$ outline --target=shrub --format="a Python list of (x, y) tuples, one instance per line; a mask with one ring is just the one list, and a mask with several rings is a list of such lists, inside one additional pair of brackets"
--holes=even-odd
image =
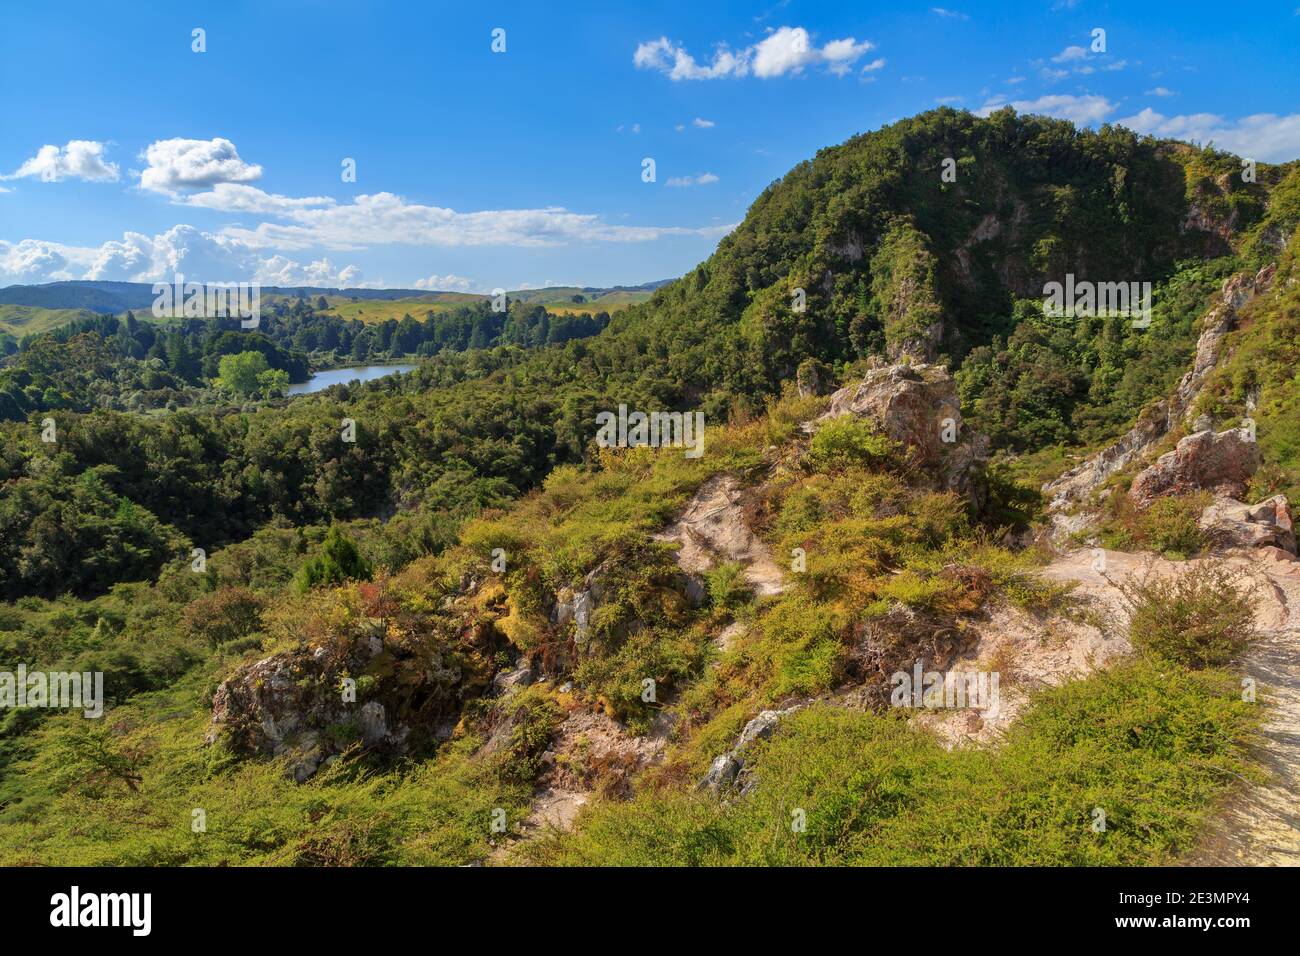
[(261, 629), (263, 604), (256, 594), (247, 588), (228, 586), (219, 588), (215, 593), (197, 598), (186, 607), (182, 618), (186, 630), (192, 635), (203, 640), (213, 647), (243, 638)]
[(1190, 566), (1181, 573), (1166, 578), (1148, 574), (1139, 580), (1122, 583), (1119, 587), (1131, 609), (1130, 640), (1136, 650), (1197, 668), (1223, 665), (1235, 659), (1256, 637), (1252, 602), (1240, 575), (1222, 563), (1206, 562)]
[(821, 426), (812, 439), (808, 455), (808, 461), (816, 471), (828, 471), (858, 465), (877, 465), (886, 461), (894, 448), (894, 443), (887, 437), (875, 431), (870, 424), (860, 419), (849, 416), (843, 416), (832, 420)]
[(707, 587), (710, 598), (715, 607), (726, 609), (734, 609), (750, 601), (753, 594), (744, 577), (742, 566), (736, 562), (722, 562), (706, 574)]
[(1208, 503), (1208, 495), (1195, 494), (1182, 497), (1167, 497), (1156, 500), (1139, 518), (1139, 540), (1153, 550), (1171, 557), (1189, 557), (1201, 551), (1205, 544), (1203, 534), (1198, 523), (1201, 512)]
[(295, 587), (301, 594), (319, 585), (337, 585), (351, 579), (369, 580), (372, 574), (371, 565), (362, 556), (356, 544), (336, 527), (332, 526), (327, 533), (319, 553), (310, 559), (303, 565), (295, 579)]

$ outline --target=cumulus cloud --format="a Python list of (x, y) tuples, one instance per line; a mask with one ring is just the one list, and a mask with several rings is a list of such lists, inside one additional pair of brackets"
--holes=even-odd
[(982, 118), (1007, 105), (1012, 106), (1017, 112), (1041, 114), (1069, 120), (1080, 126), (1102, 121), (1115, 110), (1116, 104), (1104, 97), (1096, 95), (1062, 95), (1046, 95), (1034, 100), (999, 101), (995, 100), (988, 102), (975, 113)]
[(717, 124), (713, 121), (697, 117), (691, 122), (696, 128), (707, 129), (712, 128)]
[(28, 239), (15, 243), (10, 243), (0, 240), (0, 276), (8, 276), (10, 282), (54, 281), (75, 278), (67, 269), (68, 260), (59, 244)]
[(688, 51), (664, 37), (641, 43), (634, 52), (633, 61), (636, 68), (658, 70), (674, 80), (703, 80), (752, 75), (762, 78), (772, 78), (802, 71), (807, 66), (822, 65), (831, 73), (842, 76), (850, 72), (855, 62), (875, 45), (849, 37), (832, 40), (820, 47), (815, 46), (806, 28), (782, 26), (756, 44), (734, 51), (724, 44), (717, 45), (711, 63), (701, 65)]
[(119, 168), (117, 164), (105, 161), (103, 155), (106, 144), (87, 140), (71, 140), (63, 147), (52, 145), (43, 145), (34, 157), (27, 160), (13, 173), (6, 176), (0, 175), (0, 179), (39, 178), (44, 181), (60, 181), (66, 179), (79, 179), (98, 182), (110, 182), (119, 180)]
[(640, 43), (634, 53), (634, 64), (639, 69), (653, 69), (664, 73), (674, 80), (700, 80), (747, 75), (749, 68), (744, 55), (731, 52), (724, 44), (715, 50), (712, 62), (708, 65), (701, 65), (683, 48), (675, 45), (664, 36), (654, 40)]
[(1146, 91), (1146, 95), (1150, 95), (1160, 97), (1168, 97), (1173, 96), (1176, 94), (1167, 88), (1162, 86), (1158, 86), (1153, 89)]
[(140, 186), (144, 189), (173, 195), (179, 191), (210, 189), (220, 184), (245, 183), (260, 179), (263, 170), (260, 165), (246, 163), (239, 155), (235, 145), (229, 140), (218, 137), (210, 140), (201, 140), (177, 138), (157, 141), (148, 146), (143, 155), (148, 167), (140, 174)]
[(966, 21), (970, 19), (968, 15), (960, 12), (940, 7), (932, 7), (931, 12), (941, 17), (951, 19)]
[(278, 255), (259, 261), (255, 274), (255, 281), (267, 286), (308, 286), (345, 288), (362, 286), (363, 273), (353, 265), (336, 268), (327, 257), (313, 261), (305, 265)]
[(715, 183), (719, 181), (719, 177), (708, 172), (694, 176), (674, 177), (667, 180), (666, 185), (670, 187), (686, 187), (700, 185), (707, 185)]
[(467, 293), (479, 291), (477, 284), (470, 278), (448, 273), (445, 277), (435, 274), (425, 278), (417, 279), (414, 284), (414, 288), (423, 290), (461, 292)]
[(229, 237), (205, 232), (181, 223), (164, 232), (151, 236), (130, 230), (119, 240), (110, 240), (97, 247), (75, 247), (52, 242), (28, 239), (15, 243), (0, 241), (0, 284), (46, 282), (72, 279), (150, 282), (172, 280), (177, 273), (192, 281), (207, 282), (257, 281), (265, 285), (298, 285), (357, 286), (363, 275), (353, 264), (336, 267), (325, 257), (305, 264), (278, 254), (264, 256), (251, 246)]
[(1138, 132), (1159, 137), (1193, 141), (1204, 144), (1210, 143), (1239, 155), (1268, 162), (1284, 162), (1300, 157), (1300, 113), (1281, 115), (1266, 113), (1254, 114), (1235, 120), (1229, 120), (1219, 115), (1206, 113), (1166, 116), (1148, 107), (1136, 114), (1115, 122)]

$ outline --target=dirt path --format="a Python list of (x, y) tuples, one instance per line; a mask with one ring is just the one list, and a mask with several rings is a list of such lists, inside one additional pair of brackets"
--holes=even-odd
[(1201, 844), (1185, 862), (1189, 865), (1300, 866), (1300, 562), (1287, 563), (1267, 560), (1256, 563), (1257, 570), (1267, 576), (1284, 602), (1282, 619), (1266, 630), (1245, 661), (1244, 672), (1257, 682), (1257, 700), (1270, 708), (1254, 755), (1270, 778), (1261, 784), (1244, 786), (1235, 793), (1207, 829)]
[[(1243, 662), (1243, 673), (1256, 681), (1256, 701), (1269, 709), (1253, 757), (1268, 776), (1263, 782), (1240, 785), (1211, 820), (1196, 848), (1181, 862), (1185, 865), (1300, 866), (1300, 562), (1277, 560), (1266, 548), (1250, 554), (1230, 556), (1226, 561), (1247, 576), (1253, 592), (1260, 638)], [(1010, 608), (1001, 609), (980, 627), (979, 644), (953, 667), (1006, 668), (999, 711), (973, 720), (971, 711), (932, 711), (914, 718), (952, 745), (993, 742), (1018, 717), (1032, 690), (1078, 678), (1129, 651), (1124, 600), (1113, 582), (1136, 576), (1175, 574), (1188, 566), (1148, 555), (1084, 549), (1057, 557), (1042, 573), (1049, 580), (1076, 582), (1075, 598), (1088, 613), (1084, 620), (1039, 619)]]

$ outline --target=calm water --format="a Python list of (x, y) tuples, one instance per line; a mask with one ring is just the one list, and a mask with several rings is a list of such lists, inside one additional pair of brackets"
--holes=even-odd
[(322, 390), (332, 385), (354, 381), (369, 381), (400, 372), (406, 372), (415, 369), (415, 365), (400, 364), (396, 365), (373, 365), (349, 367), (326, 370), (311, 375), (307, 382), (289, 385), (287, 394), (291, 395), (308, 394)]

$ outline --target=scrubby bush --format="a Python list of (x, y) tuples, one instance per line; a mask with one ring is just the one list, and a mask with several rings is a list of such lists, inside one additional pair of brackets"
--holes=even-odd
[(1120, 588), (1131, 608), (1130, 641), (1138, 651), (1197, 668), (1219, 666), (1235, 660), (1256, 637), (1253, 603), (1242, 576), (1222, 563), (1206, 562), (1192, 565), (1181, 573), (1165, 576), (1149, 574), (1139, 580), (1122, 583)]
[(843, 416), (831, 420), (820, 427), (812, 439), (807, 458), (810, 465), (817, 471), (829, 471), (857, 465), (876, 465), (886, 461), (895, 445), (888, 437), (878, 433), (868, 422), (849, 416)]

